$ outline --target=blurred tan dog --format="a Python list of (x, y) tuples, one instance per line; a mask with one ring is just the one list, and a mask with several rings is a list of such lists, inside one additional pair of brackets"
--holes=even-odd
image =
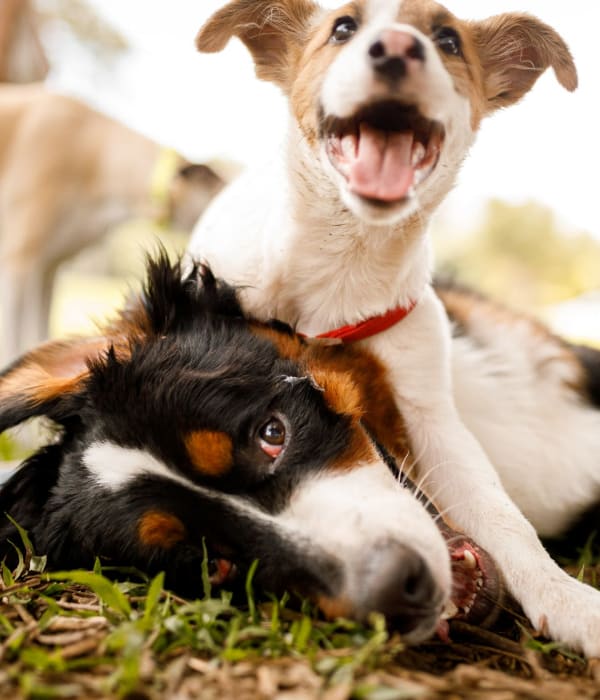
[(27, 348), (37, 344), (47, 336), (47, 326), (54, 275), (59, 264), (86, 246), (95, 242), (117, 224), (132, 217), (150, 217), (171, 223), (179, 229), (190, 231), (201, 213), (224, 183), (216, 173), (205, 165), (191, 165), (180, 156), (108, 117), (71, 98), (50, 93), (41, 85), (18, 86), (2, 84), (0, 88), (0, 288), (1, 324), (0, 363), (5, 364)]

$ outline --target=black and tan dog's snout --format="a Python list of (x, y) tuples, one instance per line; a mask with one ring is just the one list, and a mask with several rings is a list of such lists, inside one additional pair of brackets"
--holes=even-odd
[(387, 29), (382, 31), (369, 47), (368, 52), (370, 62), (376, 74), (383, 79), (394, 82), (404, 78), (420, 67), (425, 61), (425, 46), (419, 38), (408, 32), (398, 29)]

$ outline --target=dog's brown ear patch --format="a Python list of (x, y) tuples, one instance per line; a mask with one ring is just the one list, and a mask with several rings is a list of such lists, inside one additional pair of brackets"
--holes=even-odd
[(255, 63), (257, 76), (261, 79), (274, 82), (285, 89), (289, 84), (292, 70), (299, 56), (310, 18), (318, 9), (318, 5), (311, 0), (234, 0), (213, 15), (200, 30), (196, 39), (197, 48), (201, 51), (210, 53), (221, 51), (232, 37), (237, 37), (244, 43), (251, 53)]
[(483, 21), (470, 23), (473, 38), (479, 54), (483, 70), (484, 88), (490, 111), (513, 104), (529, 91), (540, 76), (548, 67), (552, 67), (560, 84), (569, 91), (575, 90), (578, 82), (577, 73), (572, 56), (565, 42), (556, 31), (533, 16), (519, 13), (508, 13), (489, 18)]
[(350, 373), (327, 370), (320, 370), (316, 368), (308, 368), (316, 384), (322, 389), (325, 400), (330, 409), (339, 414), (345, 415), (359, 421), (364, 412), (361, 393)]
[(84, 338), (71, 341), (49, 342), (26, 354), (6, 369), (0, 376), (0, 432), (34, 416), (47, 415), (51, 418), (58, 418), (65, 413), (67, 402), (82, 389), (84, 381), (89, 374), (88, 361), (95, 359), (107, 349), (107, 339), (103, 338)]
[(184, 525), (179, 518), (172, 514), (166, 512), (150, 510), (145, 513), (140, 519), (138, 525), (138, 535), (142, 544), (146, 546), (158, 547), (164, 549), (169, 549), (186, 538), (186, 530)]
[(198, 430), (187, 434), (184, 439), (187, 452), (194, 467), (203, 475), (213, 477), (223, 476), (231, 469), (233, 462), (233, 443), (229, 435), (223, 432), (207, 430)]

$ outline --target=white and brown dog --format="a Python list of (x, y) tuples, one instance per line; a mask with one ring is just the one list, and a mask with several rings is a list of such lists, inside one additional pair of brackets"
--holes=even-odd
[[(385, 364), (406, 423), (419, 473), (414, 475), (455, 525), (492, 553), (511, 591), (535, 626), (590, 656), (600, 656), (600, 593), (568, 576), (552, 562), (536, 535), (557, 532), (600, 491), (600, 423), (597, 412), (588, 409), (573, 388), (584, 384), (580, 370), (544, 333), (523, 332), (523, 343), (515, 342), (519, 329), (484, 306), (459, 304), (454, 314), (469, 326), (469, 336), (452, 339), (447, 314), (430, 284), (431, 258), (426, 230), (429, 218), (449, 190), (484, 117), (521, 99), (547, 67), (552, 67), (561, 85), (573, 91), (578, 81), (570, 52), (556, 31), (529, 15), (508, 13), (479, 22), (463, 22), (432, 0), (355, 0), (334, 11), (323, 10), (310, 0), (233, 0), (209, 19), (197, 37), (200, 51), (219, 52), (234, 35), (251, 51), (259, 77), (277, 83), (289, 98), (291, 116), (285, 157), (239, 179), (214, 204), (194, 234), (190, 252), (209, 261), (216, 274), (241, 287), (246, 307), (261, 318), (280, 317), (306, 335), (358, 339)], [(490, 379), (506, 376), (500, 387)]]
[(51, 93), (41, 85), (7, 85), (0, 85), (0, 299), (2, 336), (0, 360), (4, 364), (26, 349), (45, 339), (52, 286), (57, 265), (83, 248), (97, 241), (115, 225), (135, 216), (161, 217), (188, 232), (210, 200), (222, 186), (222, 180), (206, 165), (191, 165), (180, 156), (110, 118), (71, 98)]

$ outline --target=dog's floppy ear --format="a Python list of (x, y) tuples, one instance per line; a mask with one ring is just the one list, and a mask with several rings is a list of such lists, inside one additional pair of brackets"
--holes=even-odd
[(552, 67), (559, 82), (566, 90), (573, 91), (577, 86), (577, 73), (572, 56), (566, 44), (556, 31), (536, 18), (526, 14), (516, 13), (508, 13), (492, 17), (484, 21), (471, 23), (474, 38), (483, 69), (483, 79), (489, 111), (511, 105), (522, 97), (531, 89), (538, 78), (548, 67)]
[(233, 0), (212, 16), (199, 31), (196, 40), (196, 45), (200, 51), (211, 53), (221, 51), (232, 37), (236, 36), (247, 46), (255, 61), (257, 77), (274, 82), (284, 89), (288, 86), (295, 53), (301, 45), (305, 35), (309, 19), (318, 9), (318, 5), (311, 0)]
[(107, 349), (108, 342), (106, 338), (84, 338), (71, 341), (55, 341), (46, 343), (21, 357), (0, 374), (0, 432), (16, 425), (29, 418), (43, 415), (57, 421), (75, 413), (89, 373), (88, 362), (96, 358)]

